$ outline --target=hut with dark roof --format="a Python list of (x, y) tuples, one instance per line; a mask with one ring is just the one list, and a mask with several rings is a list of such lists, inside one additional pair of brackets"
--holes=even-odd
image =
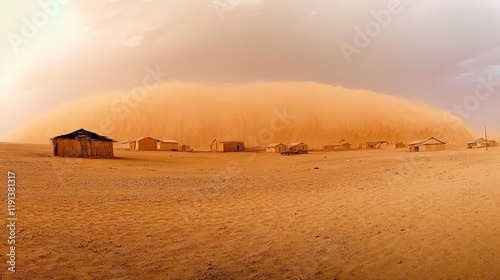
[(61, 135), (50, 139), (53, 145), (53, 156), (90, 158), (114, 158), (113, 145), (114, 140), (83, 129), (80, 129), (65, 135)]

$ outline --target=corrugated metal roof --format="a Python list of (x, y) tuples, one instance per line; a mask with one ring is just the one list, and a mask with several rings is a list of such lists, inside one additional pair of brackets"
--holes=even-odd
[(146, 137), (142, 137), (132, 140), (128, 141), (130, 142), (134, 142), (142, 140), (148, 138), (150, 138), (156, 141), (160, 141), (159, 140), (148, 136), (144, 136)]
[(163, 143), (167, 143), (178, 144), (178, 142), (174, 140), (158, 140), (161, 141)]
[(293, 142), (295, 143), (290, 143), (289, 146), (292, 147), (303, 144), (306, 145), (305, 143), (301, 142)]
[(407, 146), (411, 146), (414, 145), (417, 146), (425, 145), (438, 144), (446, 144), (445, 142), (437, 139), (433, 137), (431, 137), (427, 139), (418, 140), (414, 141)]
[(244, 143), (244, 141), (236, 140), (216, 140), (213, 142), (222, 143)]
[(287, 146), (285, 144), (281, 143), (272, 143), (268, 145), (267, 148), (274, 148), (278, 146), (278, 145), (282, 145)]

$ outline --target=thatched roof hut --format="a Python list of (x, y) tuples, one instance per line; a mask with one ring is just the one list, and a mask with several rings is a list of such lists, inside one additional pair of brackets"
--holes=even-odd
[(79, 129), (71, 133), (54, 137), (50, 139), (53, 145), (53, 152), (54, 156), (71, 157), (94, 158), (114, 158), (113, 149), (113, 144), (114, 140), (83, 129)]

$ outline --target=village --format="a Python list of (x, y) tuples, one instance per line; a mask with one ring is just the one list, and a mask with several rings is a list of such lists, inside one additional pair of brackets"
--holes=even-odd
[[(310, 151), (338, 151), (361, 150), (373, 150), (393, 148), (394, 149), (407, 149), (411, 152), (419, 152), (442, 151), (449, 149), (444, 141), (430, 136), (428, 139), (416, 140), (407, 145), (400, 141), (393, 143), (386, 141), (371, 141), (361, 144), (356, 147), (344, 139), (340, 140), (339, 143), (324, 145), (322, 150), (310, 150), (308, 144), (303, 142), (294, 142), (289, 144), (281, 143), (272, 143), (266, 146), (246, 147), (244, 141), (240, 140), (222, 140), (214, 139), (210, 145), (210, 151), (219, 153), (236, 152), (258, 152), (275, 153), (283, 155), (293, 155), (306, 154)], [(114, 150), (116, 141), (109, 138), (84, 129), (80, 129), (68, 134), (57, 136), (51, 139), (53, 147), (53, 155), (64, 157), (97, 158), (114, 158)], [(188, 145), (184, 144), (180, 145), (176, 140), (162, 140), (153, 138), (148, 136), (144, 136), (131, 140), (120, 142), (120, 148), (129, 151), (160, 151), (191, 152), (195, 151)], [(479, 138), (463, 144), (468, 149), (472, 149), (494, 147), (498, 146), (499, 142), (495, 140), (488, 140), (484, 138)]]

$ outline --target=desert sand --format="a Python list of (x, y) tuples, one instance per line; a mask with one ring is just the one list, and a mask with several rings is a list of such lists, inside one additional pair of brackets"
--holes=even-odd
[[(318, 152), (297, 156), (284, 156), (262, 153), (226, 153), (135, 152), (115, 150), (116, 159), (85, 159), (52, 157), (50, 145), (39, 145), (0, 143), (1, 161), (1, 175), (14, 170), (18, 179), (17, 200), (18, 223), (17, 236), (17, 273), (6, 272), (6, 263), (2, 265), (1, 279), (498, 279), (500, 275), (500, 149), (482, 150), (450, 150), (439, 152), (410, 154), (405, 150)], [(6, 230), (1, 230), (0, 247), (4, 259), (7, 251)], [(6, 209), (6, 194), (0, 196), (1, 208)], [(2, 175), (2, 185), (6, 184), (6, 175)]]

